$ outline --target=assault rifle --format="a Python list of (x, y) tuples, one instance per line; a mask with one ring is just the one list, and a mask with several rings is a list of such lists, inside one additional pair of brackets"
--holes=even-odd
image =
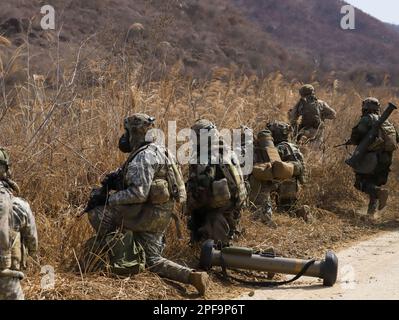
[(123, 180), (122, 175), (122, 170), (118, 168), (118, 170), (107, 175), (101, 182), (101, 187), (97, 188), (93, 188), (90, 193), (89, 199), (87, 203), (86, 207), (83, 212), (80, 216), (84, 215), (84, 213), (88, 212), (98, 206), (105, 205), (107, 201), (109, 192), (112, 190), (120, 190), (122, 189), (121, 185)]
[(351, 140), (346, 141), (345, 143), (334, 146), (334, 148), (339, 148), (340, 147), (352, 145), (352, 144)]
[(376, 122), (371, 129), (356, 148), (353, 154), (350, 158), (344, 162), (354, 169), (358, 164), (364, 157), (368, 150), (368, 147), (374, 142), (383, 123), (389, 118), (393, 111), (397, 109), (397, 108), (393, 103), (389, 103), (388, 107), (385, 110), (377, 122)]

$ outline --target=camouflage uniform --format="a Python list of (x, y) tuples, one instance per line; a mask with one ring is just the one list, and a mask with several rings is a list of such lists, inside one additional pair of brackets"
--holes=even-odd
[[(289, 111), (288, 115), (291, 125), (295, 130), (298, 143), (304, 137), (319, 144), (319, 145), (323, 143), (324, 123), (327, 119), (336, 119), (336, 111), (329, 106), (326, 102), (318, 99), (315, 95), (314, 87), (310, 85), (304, 85), (299, 91), (301, 98), (295, 106)], [(301, 121), (299, 127), (297, 122), (301, 116)]]
[[(385, 197), (386, 190), (381, 187), (387, 183), (393, 156), (393, 151), (387, 151), (382, 148), (378, 148), (369, 151), (377, 156), (377, 163), (374, 170), (370, 173), (366, 174), (356, 173), (355, 188), (362, 192), (366, 193), (369, 197), (369, 202), (368, 213), (373, 215), (376, 211), (380, 197)], [(380, 104), (376, 98), (369, 97), (363, 101), (363, 113), (359, 122), (352, 130), (350, 144), (358, 145), (372, 128), (379, 118)], [(399, 135), (396, 130), (396, 141), (399, 142)], [(385, 198), (383, 202), (387, 202)]]
[[(15, 182), (11, 180), (3, 174), (3, 178), (0, 181), (0, 191), (2, 210), (7, 208), (9, 225), (9, 239), (10, 249), (6, 251), (11, 255), (11, 259), (5, 268), (0, 268), (0, 300), (24, 300), (24, 295), (21, 286), (20, 281), (24, 276), (21, 270), (26, 269), (26, 253), (31, 255), (36, 254), (38, 242), (35, 220), (29, 205), (26, 201), (13, 195), (13, 192), (18, 192), (19, 190)], [(4, 252), (0, 252), (0, 256), (5, 256)]]
[[(254, 216), (259, 216), (267, 221), (270, 225), (275, 226), (275, 225), (272, 221), (273, 207), (272, 203), (271, 194), (275, 189), (275, 186), (272, 181), (258, 181), (251, 175), (250, 180), (251, 187), (250, 200), (256, 205), (257, 209)], [(257, 140), (255, 141), (254, 156), (254, 164), (261, 163), (269, 162), (268, 155), (265, 154), (265, 145), (261, 145), (260, 141), (264, 140), (268, 140), (269, 146), (274, 146), (271, 131), (266, 129), (259, 132), (257, 136)]]
[(282, 141), (276, 146), (283, 162), (291, 162), (294, 166), (294, 171), (295, 177), (289, 180), (284, 181), (276, 183), (278, 198), (277, 203), (280, 210), (286, 211), (290, 210), (297, 200), (297, 193), (299, 189), (299, 185), (304, 182), (305, 171), (305, 167), (304, 160), (303, 156), (297, 145), (294, 144), (287, 141)]
[[(214, 124), (204, 118), (196, 122), (192, 129), (198, 136), (201, 130), (207, 130), (210, 135), (214, 135), (213, 145), (208, 145), (206, 163), (200, 163), (199, 138), (194, 146), (195, 151), (192, 155), (195, 164), (191, 164), (189, 168), (189, 178), (187, 182), (188, 199), (187, 208), (187, 213), (189, 216), (188, 226), (191, 231), (191, 239), (192, 243), (204, 240), (211, 239), (227, 244), (235, 235), (239, 234), (239, 224), (242, 208), (245, 204), (247, 197), (247, 191), (239, 162), (236, 156), (224, 142), (220, 139), (219, 134)], [(213, 205), (213, 201), (214, 197), (213, 193), (214, 183), (227, 178), (230, 197), (223, 205)], [(219, 160), (215, 159), (220, 156)]]
[[(128, 160), (120, 170), (122, 174), (122, 187), (114, 193), (109, 195), (106, 206), (99, 206), (89, 212), (89, 218), (92, 225), (100, 236), (120, 228), (134, 231), (134, 239), (142, 245), (146, 255), (146, 262), (150, 270), (164, 277), (185, 283), (189, 283), (190, 274), (193, 270), (175, 263), (162, 257), (162, 253), (165, 245), (164, 234), (172, 218), (174, 203), (174, 199), (170, 198), (165, 204), (153, 204), (149, 199), (152, 183), (157, 179), (166, 179), (170, 159), (165, 148), (154, 143), (146, 143), (143, 139), (133, 140), (130, 133), (130, 143), (133, 147)], [(146, 115), (136, 114), (130, 119), (137, 118), (145, 123), (150, 118)]]
[[(282, 181), (273, 180), (264, 182), (261, 182), (261, 187), (256, 199), (255, 204), (257, 204), (264, 215), (271, 221), (271, 217), (273, 212), (273, 207), (271, 194), (276, 192), (277, 198), (277, 204), (279, 210), (287, 211), (291, 209), (297, 200), (297, 193), (299, 188), (299, 184), (304, 182), (305, 176), (305, 166), (303, 156), (298, 147), (289, 141), (289, 137), (292, 132), (290, 125), (282, 122), (275, 121), (267, 124), (267, 128), (258, 134), (258, 140), (262, 137), (267, 137), (269, 141), (273, 141), (282, 161), (292, 163), (294, 167), (294, 178)], [(269, 159), (264, 159), (261, 148), (255, 154), (255, 162), (263, 163), (269, 161)], [(269, 222), (273, 225), (276, 224)]]

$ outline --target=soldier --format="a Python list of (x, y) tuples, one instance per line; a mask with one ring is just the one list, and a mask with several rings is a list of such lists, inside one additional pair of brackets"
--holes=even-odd
[(241, 169), (236, 156), (220, 137), (216, 127), (210, 120), (202, 119), (197, 121), (192, 127), (194, 136), (192, 141), (193, 147), (192, 160), (189, 169), (189, 178), (187, 182), (188, 197), (187, 210), (189, 217), (188, 225), (191, 232), (191, 242), (193, 243), (208, 239), (212, 239), (223, 244), (228, 244), (231, 239), (240, 232), (238, 227), (241, 211), (247, 200), (247, 192)]
[[(303, 138), (311, 142), (316, 142), (320, 147), (323, 143), (324, 123), (326, 119), (336, 119), (336, 111), (330, 107), (327, 103), (317, 98), (315, 94), (315, 90), (313, 86), (308, 83), (300, 88), (299, 92), (301, 97), (300, 99), (293, 109), (290, 110), (288, 114), (291, 126), (293, 127), (297, 136), (297, 142), (300, 142)], [(301, 121), (298, 127), (298, 120), (301, 116)]]
[(10, 164), (9, 156), (5, 150), (0, 147), (0, 300), (23, 300), (24, 296), (20, 282), (24, 277), (24, 274), (20, 271), (26, 268), (26, 254), (35, 255), (37, 248), (37, 233), (35, 220), (29, 205), (25, 200), (13, 195), (19, 193), (19, 186), (11, 179)]
[(275, 182), (275, 188), (277, 191), (277, 204), (280, 211), (290, 211), (297, 201), (297, 195), (299, 188), (299, 186), (305, 182), (305, 165), (303, 156), (297, 145), (291, 142), (291, 138), (293, 131), (291, 126), (287, 123), (278, 121), (274, 121), (267, 124), (267, 128), (272, 134), (273, 139), (281, 159), (284, 162), (291, 163), (294, 169), (292, 178), (282, 181)]
[(260, 167), (269, 165), (270, 173), (272, 169), (270, 156), (268, 152), (268, 148), (275, 148), (270, 130), (266, 129), (259, 132), (254, 143), (254, 170), (252, 174), (249, 178), (250, 188), (250, 194), (249, 199), (257, 208), (254, 214), (255, 217), (260, 219), (271, 227), (277, 227), (276, 223), (272, 220), (273, 210), (271, 194), (273, 190), (273, 179), (272, 175), (263, 179), (262, 175), (259, 178), (255, 171), (259, 165)]
[(89, 220), (100, 238), (118, 228), (132, 231), (135, 239), (144, 249), (149, 270), (169, 279), (193, 285), (204, 296), (209, 278), (205, 272), (197, 272), (191, 269), (173, 262), (162, 257), (162, 253), (165, 245), (165, 232), (173, 216), (174, 202), (185, 202), (186, 194), (183, 179), (179, 168), (166, 148), (156, 143), (148, 137), (148, 131), (153, 128), (155, 119), (145, 114), (134, 114), (133, 116), (126, 118), (124, 123), (125, 131), (119, 142), (119, 148), (122, 152), (130, 154), (124, 165), (114, 173), (109, 175), (110, 179), (116, 179), (116, 182), (107, 184), (110, 186), (114, 185), (115, 192), (108, 195), (102, 206), (97, 206), (89, 212)]
[[(386, 205), (388, 197), (388, 190), (382, 187), (387, 183), (390, 167), (392, 163), (393, 151), (397, 149), (397, 144), (399, 141), (399, 136), (395, 127), (387, 120), (382, 126), (379, 137), (376, 140), (368, 149), (369, 151), (368, 156), (372, 160), (368, 161), (367, 171), (355, 169), (356, 178), (355, 183), (355, 188), (362, 192), (366, 193), (369, 197), (368, 214), (374, 216), (377, 210), (382, 210)], [(355, 145), (359, 144), (371, 129), (373, 125), (377, 122), (380, 116), (380, 104), (379, 100), (373, 97), (369, 97), (364, 100), (362, 104), (362, 115), (360, 121), (352, 130), (351, 137), (347, 144)]]

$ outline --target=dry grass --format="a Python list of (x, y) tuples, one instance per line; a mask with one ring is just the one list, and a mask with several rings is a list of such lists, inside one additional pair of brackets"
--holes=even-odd
[[(122, 131), (122, 118), (134, 112), (145, 112), (156, 116), (160, 128), (165, 129), (169, 120), (178, 120), (178, 128), (189, 127), (198, 117), (208, 117), (222, 128), (235, 128), (244, 123), (258, 131), (270, 119), (285, 119), (286, 110), (296, 102), (299, 83), (288, 83), (278, 72), (263, 80), (256, 77), (236, 77), (227, 69), (215, 69), (210, 81), (195, 81), (180, 76), (180, 65), (176, 64), (171, 72), (159, 82), (147, 82), (143, 84), (139, 81), (140, 65), (122, 65), (105, 61), (86, 61), (82, 60), (66, 69), (57, 86), (46, 88), (46, 83), (35, 81), (30, 76), (25, 84), (13, 88), (5, 85), (5, 77), (0, 79), (6, 93), (2, 98), (1, 144), (9, 149), (12, 155), (15, 180), (20, 184), (24, 196), (29, 200), (36, 215), (40, 240), (39, 265), (53, 265), (56, 271), (56, 285), (53, 290), (41, 291), (39, 268), (31, 263), (24, 286), (27, 297), (33, 299), (143, 299), (194, 298), (192, 289), (165, 281), (148, 272), (129, 279), (114, 279), (100, 274), (82, 275), (71, 273), (82, 245), (93, 233), (85, 218), (76, 219), (85, 204), (90, 188), (99, 182), (103, 175), (121, 164), (125, 158), (117, 149), (117, 140)], [(238, 243), (261, 249), (272, 245), (282, 254), (294, 256), (322, 256), (327, 248), (334, 248), (377, 232), (379, 228), (362, 223), (352, 212), (364, 206), (364, 197), (354, 190), (352, 173), (343, 163), (345, 152), (330, 147), (345, 140), (358, 115), (361, 97), (373, 94), (381, 98), (384, 103), (395, 99), (389, 88), (378, 88), (363, 93), (350, 88), (322, 87), (315, 83), (320, 96), (338, 110), (338, 119), (327, 127), (327, 146), (325, 153), (308, 151), (306, 155), (311, 177), (310, 183), (301, 193), (301, 203), (309, 204), (314, 208), (315, 222), (308, 224), (300, 219), (278, 214), (275, 219), (279, 226), (275, 231), (253, 220), (248, 212), (244, 216), (243, 223), (246, 232)], [(172, 226), (168, 233), (168, 246), (165, 254), (172, 259), (193, 266), (197, 262), (188, 243), (187, 232), (184, 241), (177, 240)], [(209, 297), (234, 297), (238, 289), (214, 280)], [(88, 72), (91, 77), (102, 77), (95, 87), (82, 82)], [(393, 191), (398, 189), (396, 166), (390, 182)], [(398, 209), (396, 190), (392, 208)], [(9, 62), (16, 61), (21, 52), (16, 52)], [(128, 70), (121, 74), (119, 70)]]

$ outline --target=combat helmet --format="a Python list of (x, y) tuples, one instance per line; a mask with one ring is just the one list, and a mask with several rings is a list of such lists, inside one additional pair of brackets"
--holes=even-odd
[(312, 85), (308, 84), (304, 84), (299, 90), (299, 95), (300, 93), (301, 97), (306, 97), (312, 95), (314, 95), (315, 91), (315, 89)]
[(3, 174), (8, 172), (11, 164), (9, 155), (7, 151), (3, 148), (0, 148), (0, 174)]
[(124, 119), (124, 128), (131, 133), (137, 132), (141, 132), (145, 133), (146, 132), (150, 129), (154, 127), (155, 118), (150, 116), (146, 114), (138, 113), (137, 113)]
[(273, 122), (269, 122), (266, 126), (268, 130), (270, 130), (271, 133), (274, 140), (275, 144), (278, 144), (284, 141), (288, 141), (293, 130), (290, 124), (280, 121), (271, 121)]
[(374, 97), (369, 97), (362, 101), (362, 111), (365, 112), (378, 112), (380, 111), (380, 107), (381, 105), (378, 99)]
[(119, 148), (123, 153), (128, 153), (134, 150), (144, 144), (154, 140), (148, 141), (147, 132), (154, 127), (155, 118), (145, 114), (140, 113), (136, 113), (131, 116), (125, 118), (124, 122), (124, 126), (125, 132), (122, 136), (119, 141)]
[(209, 131), (213, 129), (217, 130), (217, 129), (216, 125), (209, 120), (207, 119), (198, 119), (191, 128), (197, 135), (197, 136), (200, 134), (201, 130), (207, 130)]

